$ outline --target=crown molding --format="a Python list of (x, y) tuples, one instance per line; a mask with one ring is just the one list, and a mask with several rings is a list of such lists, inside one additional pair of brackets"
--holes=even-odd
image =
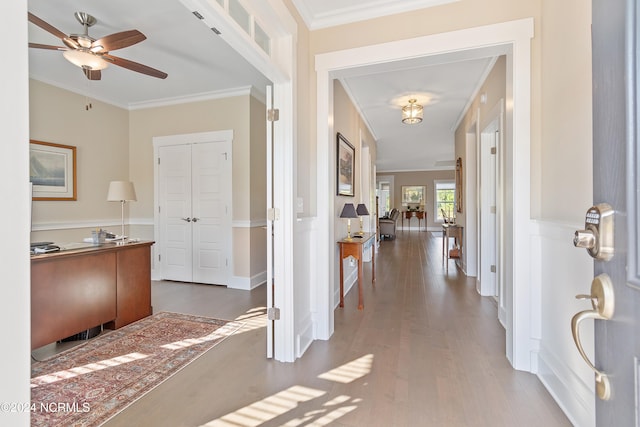
[(438, 6), (444, 4), (456, 2), (461, 0), (412, 0), (408, 1), (378, 0), (363, 2), (360, 5), (338, 8), (325, 12), (315, 12), (307, 5), (312, 2), (308, 0), (292, 0), (295, 6), (310, 30), (316, 30), (370, 19)]

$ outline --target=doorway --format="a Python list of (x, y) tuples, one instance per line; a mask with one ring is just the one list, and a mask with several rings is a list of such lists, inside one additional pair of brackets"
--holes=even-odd
[(154, 152), (154, 179), (155, 183), (154, 232), (158, 252), (156, 274), (162, 279), (209, 284), (228, 285), (230, 268), (233, 264), (231, 230), (232, 206), (232, 148), (233, 130), (160, 137), (153, 138)]
[[(335, 153), (331, 143), (334, 132), (331, 119), (333, 98), (332, 80), (339, 77), (341, 72), (419, 57), (432, 57), (460, 52), (481, 54), (487, 46), (503, 48), (502, 54), (507, 55), (507, 104), (511, 107), (507, 110), (505, 140), (506, 152), (503, 167), (510, 179), (510, 185), (505, 189), (506, 213), (500, 224), (504, 257), (505, 282), (516, 285), (505, 288), (506, 316), (506, 357), (517, 370), (533, 371), (530, 354), (535, 348), (535, 340), (531, 335), (532, 311), (536, 309), (528, 298), (531, 286), (530, 269), (530, 251), (528, 231), (530, 218), (530, 100), (531, 62), (530, 41), (533, 36), (533, 18), (520, 20), (405, 40), (317, 55), (316, 60), (317, 82), (318, 198), (317, 206), (328, 206), (319, 215), (319, 236), (328, 236), (318, 242), (319, 264), (327, 268), (319, 268), (318, 282), (323, 288), (321, 292), (328, 295), (333, 287), (335, 272), (334, 258), (330, 256), (334, 238), (334, 227), (329, 212), (334, 212), (334, 200), (324, 188), (331, 178), (332, 164), (328, 161)], [(333, 309), (327, 305), (318, 307), (318, 331), (320, 339), (328, 339), (333, 332)]]

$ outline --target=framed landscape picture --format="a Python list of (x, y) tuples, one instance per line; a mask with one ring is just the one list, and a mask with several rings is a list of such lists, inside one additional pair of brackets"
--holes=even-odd
[(354, 184), (355, 162), (355, 149), (342, 134), (338, 133), (337, 136), (337, 195), (348, 196), (354, 196)]
[(76, 186), (77, 182), (76, 177), (76, 147), (39, 141), (31, 140), (29, 153), (30, 161), (30, 181), (33, 187), (33, 200), (77, 200)]
[(407, 207), (418, 208), (424, 205), (425, 201), (426, 190), (426, 186), (413, 185), (411, 186), (401, 186), (402, 194), (402, 205)]

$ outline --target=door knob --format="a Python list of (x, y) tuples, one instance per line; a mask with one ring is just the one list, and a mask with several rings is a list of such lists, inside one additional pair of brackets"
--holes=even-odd
[(200, 220), (199, 219), (199, 218), (194, 217), (192, 220), (194, 223)]
[(182, 220), (187, 222), (191, 222), (191, 218), (187, 217), (188, 218), (181, 218)]
[(590, 295), (577, 295), (576, 299), (587, 299), (591, 300), (593, 309), (581, 311), (573, 316), (571, 324), (573, 339), (580, 354), (590, 368), (594, 371), (596, 384), (596, 393), (601, 400), (608, 400), (611, 396), (611, 387), (607, 375), (598, 370), (586, 355), (582, 346), (579, 333), (579, 326), (582, 321), (588, 319), (608, 320), (613, 317), (615, 304), (613, 285), (609, 276), (605, 274), (601, 274), (592, 281)]

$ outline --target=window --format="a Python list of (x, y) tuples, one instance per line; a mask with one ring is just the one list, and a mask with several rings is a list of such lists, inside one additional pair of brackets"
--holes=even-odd
[(435, 213), (434, 218), (439, 222), (444, 222), (445, 217), (450, 218), (454, 217), (455, 207), (455, 181), (435, 181), (435, 193), (434, 197), (435, 203)]

